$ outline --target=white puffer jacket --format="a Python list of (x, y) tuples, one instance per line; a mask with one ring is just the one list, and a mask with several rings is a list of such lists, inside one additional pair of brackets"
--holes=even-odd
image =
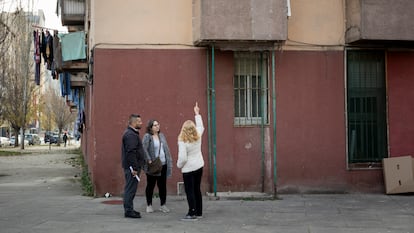
[(197, 141), (190, 143), (186, 143), (182, 141), (178, 141), (178, 154), (177, 167), (180, 168), (182, 173), (186, 173), (198, 170), (199, 169), (204, 166), (204, 161), (203, 156), (201, 151), (201, 147), (202, 135), (204, 131), (203, 121), (201, 115), (195, 115), (195, 119), (196, 127), (198, 133), (200, 137)]

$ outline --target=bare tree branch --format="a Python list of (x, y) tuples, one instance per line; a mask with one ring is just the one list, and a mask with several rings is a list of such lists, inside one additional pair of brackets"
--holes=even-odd
[[(5, 39), (0, 51), (4, 52), (0, 58), (0, 65), (2, 69), (1, 73), (0, 88), (1, 88), (0, 103), (1, 108), (0, 111), (2, 117), (10, 123), (16, 136), (15, 145), (17, 147), (19, 139), (17, 137), (20, 129), (25, 129), (28, 120), (28, 115), (31, 111), (32, 103), (31, 98), (33, 94), (34, 86), (34, 82), (30, 82), (33, 78), (33, 59), (31, 51), (32, 46), (31, 21), (33, 18), (31, 13), (27, 13), (21, 9), (7, 15), (7, 23), (11, 26), (7, 29), (13, 29), (13, 33), (6, 35)], [(21, 143), (22, 149), (24, 149), (24, 143)], [(21, 141), (25, 135), (21, 135)]]
[[(58, 94), (56, 90), (49, 89), (45, 98), (45, 107), (44, 112), (47, 117), (45, 120), (44, 125), (50, 126), (50, 128), (46, 128), (50, 131), (52, 128), (52, 124), (54, 123), (57, 128), (58, 128), (59, 132), (59, 137), (60, 139), (62, 134), (63, 130), (67, 129), (70, 124), (74, 123), (76, 117), (76, 113), (71, 113), (69, 108), (66, 103), (65, 99)], [(60, 141), (58, 141), (58, 145), (60, 145)], [(50, 122), (51, 118), (53, 122)]]

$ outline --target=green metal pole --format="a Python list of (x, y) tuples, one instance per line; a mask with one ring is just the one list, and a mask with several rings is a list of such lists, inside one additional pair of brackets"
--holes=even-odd
[(212, 179), (213, 171), (212, 152), (211, 139), (212, 141), (211, 132), (211, 116), (210, 118), (211, 112), (211, 108), (210, 103), (211, 105), (210, 98), (211, 98), (210, 94), (211, 90), (210, 85), (210, 72), (209, 51), (207, 50), (206, 54), (207, 68), (206, 66), (207, 74), (207, 111), (208, 131), (208, 148), (209, 168), (209, 192), (213, 192), (213, 183)]
[(213, 185), (214, 194), (215, 198), (217, 195), (217, 186), (216, 165), (216, 110), (215, 89), (215, 61), (214, 46), (213, 44), (211, 49), (212, 51), (212, 59), (211, 70), (212, 68), (211, 74), (212, 78), (211, 82), (212, 94), (211, 99), (212, 97), (212, 108), (211, 112), (212, 116), (212, 138), (213, 168)]
[(272, 54), (272, 96), (273, 108), (272, 106), (273, 114), (273, 159), (274, 175), (273, 173), (274, 189), (274, 194), (273, 194), (276, 199), (277, 196), (277, 146), (276, 141), (277, 143), (276, 136), (276, 128), (277, 130), (276, 123), (276, 116), (277, 118), (276, 111), (276, 92), (275, 67), (275, 52), (273, 49)]
[(264, 123), (265, 112), (264, 97), (263, 99), (264, 93), (263, 85), (264, 81), (264, 73), (265, 73), (263, 65), (263, 54), (261, 54), (260, 59), (261, 75), (262, 77), (260, 85), (260, 90), (261, 88), (260, 95), (260, 100), (262, 108), (261, 125), (261, 184), (261, 190), (262, 194), (264, 192), (265, 180), (265, 141), (265, 136), (264, 127), (265, 121)]

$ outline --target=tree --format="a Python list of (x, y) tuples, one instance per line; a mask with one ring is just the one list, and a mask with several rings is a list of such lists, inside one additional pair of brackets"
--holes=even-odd
[[(41, 108), (39, 110), (41, 114), (40, 120), (41, 122), (41, 124), (46, 131), (52, 131), (55, 127), (52, 120), (52, 108), (51, 97), (48, 96), (51, 94), (46, 94), (44, 97), (44, 99), (42, 102)], [(49, 91), (48, 93), (51, 91), (49, 89)]]
[[(52, 127), (52, 123), (51, 121), (52, 119), (59, 131), (59, 138), (61, 138), (62, 133), (63, 129), (67, 128), (69, 124), (74, 123), (76, 118), (76, 114), (72, 113), (66, 103), (65, 99), (58, 94), (58, 90), (50, 89), (47, 91), (47, 95), (45, 97), (46, 104), (45, 105), (44, 113), (47, 117), (47, 120), (42, 124)], [(58, 146), (60, 146), (60, 140), (58, 140)]]
[[(4, 40), (3, 55), (0, 60), (2, 71), (2, 84), (1, 107), (2, 117), (9, 122), (16, 136), (15, 145), (17, 147), (19, 139), (17, 137), (21, 128), (24, 132), (21, 136), (21, 141), (24, 141), (24, 133), (31, 105), (31, 97), (35, 87), (34, 82), (28, 82), (33, 76), (32, 68), (34, 63), (31, 51), (32, 43), (31, 26), (31, 22), (33, 18), (31, 13), (26, 13), (21, 8), (12, 13), (3, 13), (8, 15), (6, 23), (10, 31)], [(24, 143), (21, 143), (21, 148), (24, 149)]]
[(2, 98), (5, 94), (5, 76), (6, 72), (5, 68), (6, 62), (2, 59), (6, 56), (8, 49), (8, 42), (7, 38), (11, 37), (15, 36), (14, 35), (10, 29), (9, 24), (8, 26), (10, 20), (9, 19), (10, 14), (4, 11), (3, 6), (4, 8), (3, 1), (0, 1), (1, 4), (2, 2), (2, 8), (0, 14), (0, 65), (1, 69), (0, 74), (0, 119), (4, 120), (3, 119), (2, 100)]

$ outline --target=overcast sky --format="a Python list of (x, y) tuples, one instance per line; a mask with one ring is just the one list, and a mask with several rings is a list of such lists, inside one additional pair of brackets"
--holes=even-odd
[(0, 9), (7, 11), (13, 11), (18, 5), (19, 2), (27, 12), (27, 10), (32, 10), (37, 13), (39, 9), (43, 10), (45, 17), (45, 24), (44, 26), (49, 28), (56, 29), (62, 32), (68, 30), (64, 27), (62, 27), (61, 22), (56, 13), (56, 6), (57, 0), (0, 0)]

